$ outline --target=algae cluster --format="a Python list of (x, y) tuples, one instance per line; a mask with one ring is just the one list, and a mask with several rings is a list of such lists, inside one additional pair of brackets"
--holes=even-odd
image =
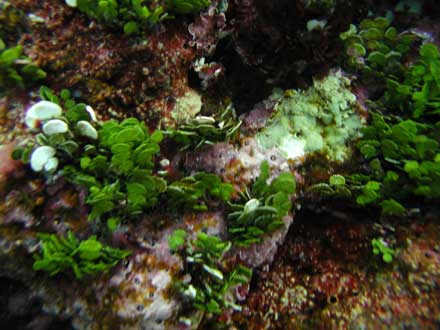
[(275, 91), (271, 98), (277, 99), (276, 113), (271, 119), (269, 125), (257, 135), (259, 146), (264, 150), (276, 148), (288, 159), (293, 159), (304, 156), (313, 152), (324, 152), (330, 160), (341, 161), (345, 159), (349, 152), (347, 145), (349, 141), (359, 136), (359, 130), (362, 126), (362, 120), (356, 111), (356, 97), (350, 90), (350, 80), (342, 75), (341, 71), (335, 71), (322, 80), (315, 80), (313, 86), (306, 91), (290, 90), (281, 95), (279, 91)]

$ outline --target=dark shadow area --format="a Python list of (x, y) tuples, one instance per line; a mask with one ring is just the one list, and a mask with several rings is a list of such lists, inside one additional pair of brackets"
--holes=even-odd
[(42, 305), (38, 298), (32, 296), (30, 290), (21, 282), (5, 277), (0, 277), (0, 329), (9, 330), (69, 330), (73, 329), (69, 320), (63, 320), (46, 314), (42, 309)]

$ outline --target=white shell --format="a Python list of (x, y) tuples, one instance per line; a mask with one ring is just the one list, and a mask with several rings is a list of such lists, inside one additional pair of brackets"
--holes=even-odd
[(82, 120), (77, 123), (77, 127), (80, 135), (96, 140), (98, 138), (98, 134), (95, 128), (87, 121)]
[(92, 107), (88, 105), (87, 105), (85, 109), (86, 109), (86, 110), (90, 115), (91, 119), (96, 122), (97, 120), (96, 115)]
[(77, 7), (77, 0), (65, 0), (65, 2), (68, 6), (73, 7)]
[(44, 167), (49, 160), (55, 156), (56, 151), (53, 147), (47, 146), (40, 146), (32, 153), (30, 161), (31, 167), (34, 171), (38, 172), (42, 171)]
[(62, 110), (60, 106), (52, 102), (46, 101), (40, 101), (29, 108), (26, 113), (25, 122), (28, 127), (32, 128), (36, 128), (41, 120), (42, 121), (54, 118), (60, 117), (62, 113)]
[(44, 166), (44, 171), (49, 172), (53, 172), (57, 169), (59, 162), (59, 160), (55, 157), (51, 157), (46, 163)]
[(51, 135), (56, 134), (65, 133), (68, 131), (68, 127), (66, 123), (63, 121), (58, 119), (54, 119), (49, 121), (43, 125), (43, 132), (47, 135)]

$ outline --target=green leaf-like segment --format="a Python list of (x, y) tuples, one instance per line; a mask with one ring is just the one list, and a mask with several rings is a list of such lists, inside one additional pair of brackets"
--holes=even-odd
[(296, 184), (293, 175), (289, 172), (281, 173), (268, 184), (270, 176), (269, 164), (266, 161), (261, 164), (260, 171), (260, 175), (254, 183), (250, 192), (250, 196), (245, 199), (244, 204), (231, 204), (232, 211), (228, 216), (228, 228), (232, 241), (239, 246), (248, 246), (252, 244), (261, 242), (264, 235), (281, 227), (285, 224), (282, 219), (290, 210), (292, 205), (290, 199), (291, 195), (296, 191)]
[(35, 260), (32, 268), (37, 271), (47, 271), (51, 277), (59, 273), (72, 271), (77, 279), (81, 279), (86, 275), (95, 275), (102, 272), (106, 272), (117, 264), (121, 260), (129, 256), (132, 253), (129, 251), (117, 249), (104, 245), (97, 240), (95, 236), (91, 236), (87, 240), (79, 241), (70, 230), (65, 237), (54, 234), (39, 233), (38, 236), (41, 242), (41, 253), (34, 254)]

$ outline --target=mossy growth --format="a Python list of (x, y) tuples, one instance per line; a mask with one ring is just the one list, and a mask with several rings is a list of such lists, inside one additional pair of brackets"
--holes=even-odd
[(111, 26), (122, 28), (125, 34), (137, 34), (149, 29), (156, 24), (167, 18), (173, 18), (172, 14), (185, 14), (196, 13), (208, 6), (212, 2), (209, 0), (167, 0), (163, 1), (141, 0), (65, 0), (66, 4), (72, 7), (76, 7), (90, 18), (95, 19)]
[(81, 241), (77, 239), (73, 233), (69, 231), (65, 237), (54, 234), (39, 233), (38, 236), (41, 242), (41, 254), (38, 253), (34, 255), (35, 261), (32, 268), (37, 271), (46, 271), (52, 276), (62, 272), (67, 272), (71, 269), (77, 279), (81, 279), (86, 275), (96, 275), (96, 274), (109, 271), (113, 267), (121, 260), (129, 256), (131, 252), (110, 247), (103, 244), (97, 240), (94, 235), (85, 240)]
[(195, 116), (197, 117), (187, 119), (186, 123), (181, 124), (177, 129), (164, 132), (181, 146), (181, 150), (196, 149), (205, 145), (211, 145), (217, 142), (234, 140), (238, 132), (242, 122), (238, 120), (232, 105), (228, 105), (219, 115), (207, 116)]
[(164, 136), (158, 129), (150, 134), (146, 125), (135, 118), (128, 118), (120, 122), (113, 120), (102, 123), (97, 120), (92, 108), (81, 103), (76, 103), (68, 90), (62, 90), (60, 97), (56, 95), (47, 87), (43, 87), (40, 94), (43, 100), (34, 105), (27, 111), (25, 120), (27, 125), (34, 130), (41, 130), (34, 141), (16, 149), (13, 154), (14, 158), (30, 164), (34, 172), (42, 172), (50, 181), (62, 175), (73, 184), (86, 187), (89, 193), (85, 202), (92, 207), (89, 216), (90, 220), (106, 220), (109, 229), (113, 230), (123, 221), (137, 218), (147, 211), (153, 209), (161, 198), (170, 208), (183, 207), (192, 210), (207, 210), (207, 200), (228, 202), (233, 192), (232, 185), (225, 183), (216, 175), (203, 172), (174, 181), (166, 180), (166, 173), (158, 172), (159, 164), (160, 144)]
[(362, 120), (356, 112), (356, 96), (349, 90), (350, 82), (340, 71), (330, 73), (326, 78), (321, 80), (315, 79), (312, 87), (305, 91), (289, 90), (282, 95), (278, 92), (271, 96), (279, 101), (276, 107), (276, 113), (265, 128), (256, 135), (260, 147), (264, 150), (276, 148), (288, 159), (294, 159), (315, 152), (321, 152), (326, 154), (331, 161), (342, 161), (349, 155), (347, 143), (359, 136), (359, 130), (362, 126)]
[(35, 64), (34, 64), (30, 58), (23, 54), (23, 47), (20, 45), (9, 47), (0, 38), (0, 94), (3, 94), (4, 92), (15, 88), (22, 89), (28, 84), (32, 83), (45, 78), (47, 74)]
[(185, 263), (185, 271), (191, 275), (191, 281), (177, 283), (176, 287), (180, 293), (183, 301), (197, 309), (202, 313), (200, 317), (196, 315), (191, 310), (191, 316), (185, 317), (186, 321), (196, 328), (199, 328), (206, 325), (212, 317), (220, 314), (226, 309), (232, 309), (236, 311), (241, 311), (241, 306), (235, 303), (234, 295), (230, 292), (240, 285), (248, 284), (252, 276), (252, 270), (241, 265), (237, 265), (234, 269), (230, 270), (225, 266), (224, 257), (231, 247), (231, 242), (223, 240), (216, 236), (212, 236), (201, 232), (197, 236), (197, 238), (192, 240), (188, 238), (185, 231), (181, 230), (176, 230), (169, 238), (170, 247), (173, 251), (177, 251), (183, 256)]
[(27, 56), (23, 53), (23, 46), (19, 45), (18, 41), (25, 25), (26, 16), (23, 12), (7, 1), (0, 1), (0, 96), (11, 92), (15, 90), (20, 90), (46, 77), (46, 72), (40, 68)]
[[(361, 171), (344, 176), (347, 183), (335, 189), (331, 185), (323, 184), (316, 185), (310, 189), (329, 195), (335, 194), (339, 191), (349, 192), (346, 196), (354, 196), (356, 203), (361, 206), (376, 205), (381, 208), (383, 215), (401, 216), (406, 214), (407, 207), (419, 208), (427, 203), (437, 201), (440, 196), (440, 137), (439, 133), (440, 121), (440, 82), (438, 78), (440, 70), (440, 56), (437, 46), (425, 42), (412, 56), (411, 60), (405, 67), (400, 63), (396, 66), (390, 67), (388, 63), (382, 63), (387, 66), (377, 65), (369, 56), (365, 66), (370, 62), (367, 72), (376, 78), (374, 86), (376, 99), (368, 102), (371, 113), (370, 124), (362, 129), (362, 137), (355, 145), (366, 161)], [(391, 34), (396, 41), (393, 46), (404, 54), (409, 51), (410, 38), (402, 44), (398, 39), (406, 35), (397, 34), (385, 19), (380, 18), (365, 21), (361, 23), (362, 30), (360, 36), (365, 37), (375, 31), (376, 35), (371, 40), (382, 47), (390, 47)]]
[(349, 69), (363, 73), (364, 79), (369, 77), (382, 78), (392, 75), (399, 78), (405, 70), (404, 63), (410, 52), (411, 46), (417, 37), (411, 32), (399, 33), (395, 27), (391, 26), (389, 20), (382, 17), (371, 19), (366, 19), (362, 21), (358, 27), (352, 24), (347, 31), (341, 34), (340, 37), (343, 41), (346, 53), (345, 62)]
[(228, 215), (228, 229), (232, 242), (238, 246), (248, 246), (252, 244), (261, 242), (264, 236), (280, 228), (284, 225), (283, 217), (289, 213), (292, 205), (290, 198), (296, 192), (296, 183), (293, 175), (289, 172), (284, 172), (280, 174), (269, 183), (270, 173), (268, 162), (263, 162), (261, 166), (261, 174), (251, 187), (250, 191), (246, 190), (241, 203), (231, 204), (231, 211)]
[(151, 6), (150, 1), (138, 0), (79, 0), (66, 2), (69, 6), (76, 7), (90, 18), (95, 19), (109, 25), (122, 28), (125, 34), (131, 34), (138, 33), (165, 19), (168, 15), (160, 5)]
[(20, 34), (24, 28), (23, 28), (25, 20), (25, 13), (17, 8), (9, 2), (4, 0), (0, 2), (0, 39), (9, 42), (15, 42)]
[(373, 254), (382, 256), (382, 260), (386, 263), (390, 263), (393, 261), (393, 257), (395, 253), (395, 251), (391, 248), (388, 245), (382, 238), (373, 238), (371, 242), (373, 253)]
[[(383, 77), (386, 81), (386, 88), (382, 97), (375, 101), (377, 112), (372, 114), (371, 124), (363, 130), (363, 137), (357, 144), (359, 151), (369, 161), (370, 169), (369, 178), (362, 181), (363, 186), (362, 192), (357, 198), (358, 203), (362, 205), (374, 203), (380, 204), (384, 213), (393, 214), (403, 214), (405, 210), (404, 206), (410, 199), (415, 200), (419, 197), (429, 200), (440, 198), (440, 137), (438, 133), (440, 108), (440, 82), (437, 78), (440, 71), (440, 56), (437, 47), (428, 43), (420, 47), (419, 54), (405, 70), (399, 82), (395, 77)], [(367, 187), (375, 187), (374, 191)]]
[(210, 0), (165, 0), (166, 6), (167, 9), (171, 12), (179, 14), (187, 14), (196, 13), (200, 11), (210, 5), (212, 1)]
[(223, 183), (220, 178), (214, 174), (201, 172), (192, 176), (188, 176), (173, 182), (167, 187), (166, 194), (168, 196), (169, 204), (175, 209), (183, 208), (201, 211), (205, 211), (208, 210), (207, 201), (211, 199), (220, 200), (227, 203), (230, 199), (234, 190), (232, 185), (228, 183)]
[(400, 110), (399, 116), (416, 119), (426, 115), (431, 116), (440, 114), (440, 54), (438, 48), (434, 44), (426, 43), (420, 47), (418, 57), (411, 66), (406, 69), (401, 77), (392, 76), (386, 77), (386, 83), (387, 89), (384, 95), (383, 102), (385, 106), (393, 109)]

